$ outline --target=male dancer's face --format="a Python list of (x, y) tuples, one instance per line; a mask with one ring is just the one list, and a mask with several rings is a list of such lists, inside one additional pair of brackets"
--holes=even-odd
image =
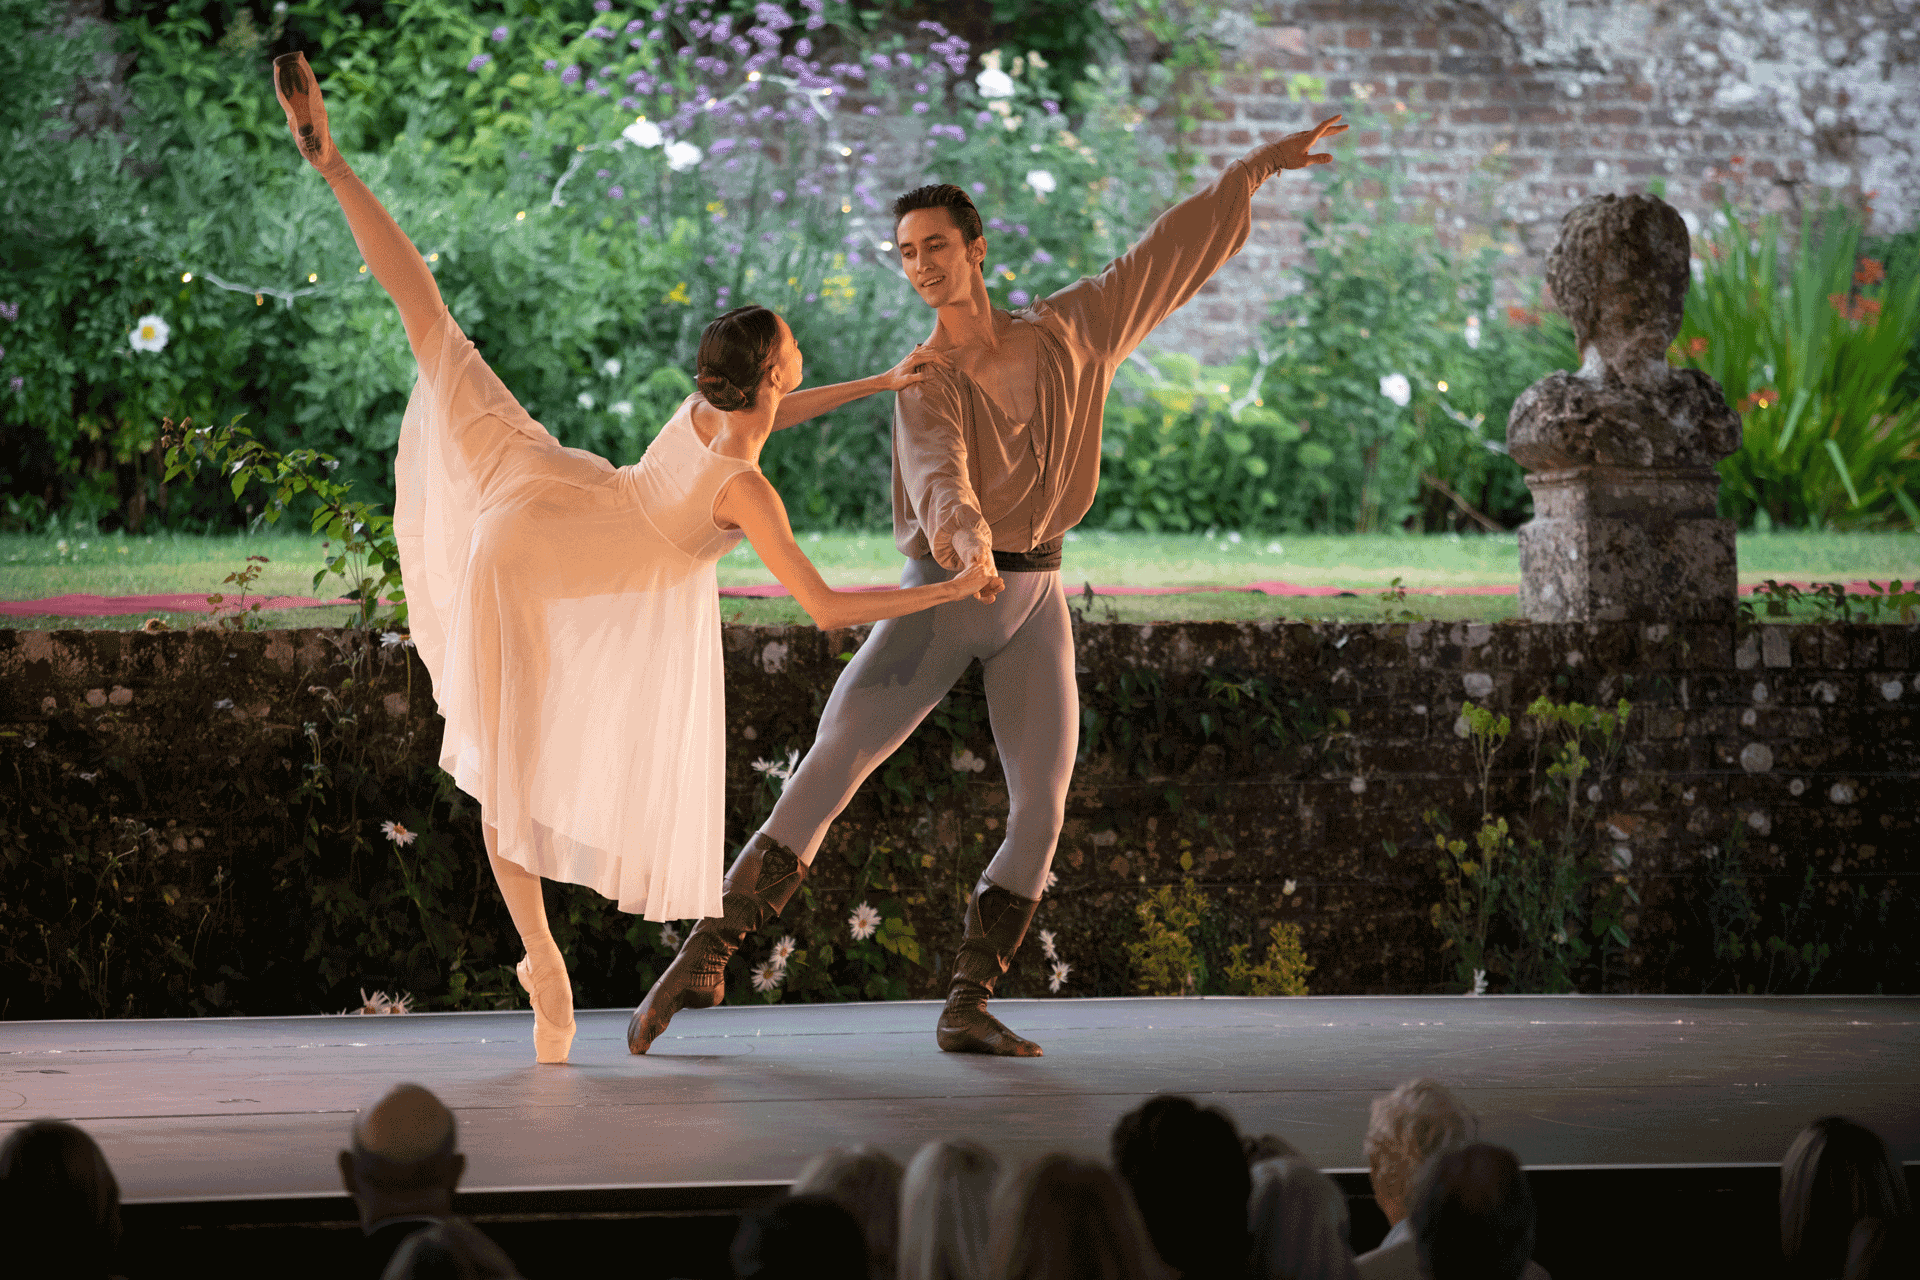
[(951, 214), (946, 208), (911, 209), (900, 220), (895, 231), (903, 270), (925, 304), (935, 309), (969, 300), (987, 249), (985, 236), (966, 244)]

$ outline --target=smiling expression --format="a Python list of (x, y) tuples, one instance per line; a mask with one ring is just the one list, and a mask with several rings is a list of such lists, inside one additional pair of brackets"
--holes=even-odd
[(896, 230), (901, 266), (925, 304), (937, 308), (968, 299), (987, 250), (984, 236), (966, 244), (951, 214), (943, 208), (912, 209), (900, 218)]

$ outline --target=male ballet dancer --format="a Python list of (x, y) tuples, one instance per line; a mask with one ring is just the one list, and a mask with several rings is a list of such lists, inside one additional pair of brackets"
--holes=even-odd
[(708, 1007), (722, 998), (725, 963), (744, 938), (782, 910), (804, 878), (829, 826), (864, 779), (902, 743), (977, 657), (982, 663), (991, 724), (1011, 798), (1005, 838), (968, 899), (962, 942), (935, 1037), (942, 1050), (1031, 1057), (1043, 1050), (1002, 1025), (985, 1007), (1037, 910), (1059, 834), (1077, 744), (1078, 706), (1070, 620), (1059, 578), (1063, 537), (1090, 509), (1098, 481), (1103, 406), (1117, 367), (1166, 316), (1189, 300), (1248, 239), (1252, 194), (1273, 172), (1332, 161), (1311, 148), (1346, 127), (1336, 117), (1248, 153), (1208, 187), (1162, 215), (1137, 244), (1105, 269), (1013, 313), (992, 308), (982, 273), (987, 247), (980, 215), (961, 187), (934, 184), (906, 193), (893, 206), (902, 268), (937, 320), (928, 347), (946, 352), (953, 364), (896, 396), (893, 442), (893, 506), (904, 587), (944, 581), (979, 560), (1006, 588), (879, 623), (836, 682), (813, 743), (761, 829), (746, 844), (724, 879), (723, 917), (703, 919), (629, 1022), (629, 1050), (643, 1054), (680, 1007)]

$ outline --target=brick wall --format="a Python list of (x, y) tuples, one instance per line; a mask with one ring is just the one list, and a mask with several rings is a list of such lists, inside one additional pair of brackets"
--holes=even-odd
[[(1663, 179), (1667, 197), (1696, 225), (1718, 209), (1727, 161), (1743, 155), (1750, 199), (1765, 207), (1792, 211), (1830, 194), (1872, 211), (1872, 231), (1885, 234), (1912, 226), (1920, 200), (1920, 0), (1786, 0), (1693, 0), (1655, 5), (1636, 0), (1520, 0), (1516, 3), (1349, 0), (1269, 0), (1260, 26), (1239, 28), (1236, 61), (1197, 140), (1208, 168), (1360, 100), (1389, 119), (1427, 118), (1390, 136), (1371, 128), (1358, 137), (1363, 154), (1381, 156), (1395, 144), (1413, 160), (1405, 216), (1437, 221), (1447, 237), (1492, 233), (1520, 249), (1507, 263), (1513, 276), (1538, 278), (1563, 213), (1591, 194), (1637, 192)], [(1250, 245), (1196, 300), (1157, 331), (1153, 342), (1221, 362), (1239, 355), (1300, 257), (1299, 214), (1313, 187), (1301, 173), (1269, 181), (1257, 201)], [(1286, 85), (1296, 73), (1324, 78), (1330, 102), (1290, 102)]]

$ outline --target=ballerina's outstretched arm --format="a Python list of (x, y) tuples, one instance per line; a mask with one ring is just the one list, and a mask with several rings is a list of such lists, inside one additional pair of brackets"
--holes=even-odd
[(413, 244), (335, 148), (328, 133), (326, 109), (315, 78), (302, 53), (292, 53), (274, 59), (274, 87), (303, 156), (326, 178), (343, 210), (356, 243), (369, 268), (398, 307), (410, 344), (417, 350), (445, 308), (433, 274)]

